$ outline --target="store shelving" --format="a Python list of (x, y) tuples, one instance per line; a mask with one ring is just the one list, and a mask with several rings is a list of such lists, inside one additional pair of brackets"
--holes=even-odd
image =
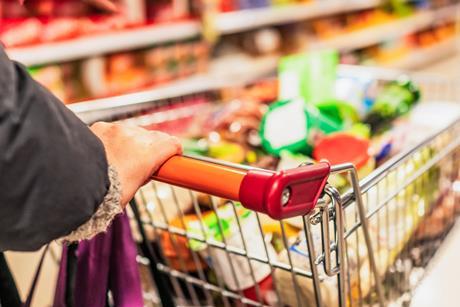
[(141, 48), (170, 41), (185, 39), (199, 35), (200, 31), (199, 24), (193, 21), (188, 21), (171, 24), (158, 25), (125, 30), (102, 34), (93, 35), (60, 42), (47, 43), (34, 46), (13, 48), (7, 50), (8, 55), (13, 59), (22, 63), (28, 66), (40, 65), (50, 63), (64, 62), (81, 58), (100, 55), (107, 53), (131, 49)]
[(330, 15), (376, 7), (383, 2), (380, 0), (352, 0), (348, 1), (340, 0), (327, 0), (325, 1), (316, 1), (309, 3), (302, 3), (276, 7), (270, 8), (264, 8), (247, 10), (225, 13), (220, 15), (216, 20), (216, 26), (219, 32), (223, 34), (235, 33), (259, 27), (271, 25), (277, 25), (296, 22), (316, 17)]
[[(155, 25), (103, 34), (88, 36), (60, 42), (48, 43), (36, 46), (12, 48), (7, 51), (11, 58), (29, 66), (68, 61), (101, 54), (151, 46), (156, 44), (196, 37), (202, 32), (198, 21), (184, 21), (182, 22), (159, 25)], [(215, 20), (216, 30), (221, 34), (227, 34), (240, 32), (263, 26), (284, 24), (321, 16), (375, 7), (380, 4), (382, 0), (321, 0), (308, 3), (238, 11), (220, 14)]]
[(454, 37), (441, 42), (429, 47), (422, 48), (418, 50), (412, 51), (410, 52), (402, 58), (390, 63), (384, 64), (386, 67), (399, 69), (404, 70), (412, 70), (420, 68), (429, 64), (448, 57), (449, 56), (455, 54), (458, 48), (459, 41), (459, 37)]
[(398, 37), (400, 37), (423, 29), (433, 24), (438, 20), (454, 19), (459, 10), (460, 5), (452, 5), (435, 10), (422, 11), (410, 16), (363, 29), (343, 34), (330, 39), (320, 40), (310, 43), (305, 50), (309, 50), (331, 48), (346, 51), (365, 47)]

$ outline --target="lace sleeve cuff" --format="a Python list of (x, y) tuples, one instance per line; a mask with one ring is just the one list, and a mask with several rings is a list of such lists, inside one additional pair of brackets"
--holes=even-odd
[(71, 242), (90, 239), (101, 232), (105, 232), (111, 223), (115, 216), (122, 212), (123, 210), (120, 203), (121, 199), (121, 185), (118, 178), (118, 174), (114, 167), (109, 166), (108, 172), (110, 181), (110, 187), (106, 194), (102, 203), (92, 217), (85, 223), (68, 235), (62, 238), (63, 241)]

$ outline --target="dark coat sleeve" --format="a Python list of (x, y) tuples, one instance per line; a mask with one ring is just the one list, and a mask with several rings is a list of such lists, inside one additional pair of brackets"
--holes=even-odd
[(55, 97), (31, 78), (22, 66), (9, 60), (0, 46), (0, 251), (9, 250), (34, 250), (51, 241), (68, 234), (89, 219), (103, 200), (110, 184), (107, 172), (108, 167), (104, 149), (99, 139), (66, 107)]

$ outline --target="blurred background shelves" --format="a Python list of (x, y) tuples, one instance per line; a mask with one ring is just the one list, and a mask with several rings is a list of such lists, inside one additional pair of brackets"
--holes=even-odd
[(460, 41), (458, 36), (453, 38), (452, 38), (428, 47), (422, 48), (418, 50), (411, 52), (405, 56), (404, 55), (401, 59), (384, 65), (390, 68), (394, 68), (404, 70), (410, 70), (419, 69), (424, 67), (429, 64), (446, 58), (450, 56), (455, 54), (458, 49), (459, 43)]
[(156, 25), (101, 34), (96, 34), (58, 42), (52, 42), (33, 46), (12, 48), (7, 50), (8, 55), (13, 59), (28, 66), (33, 66), (51, 63), (63, 62), (115, 52), (146, 47), (161, 43), (186, 39), (199, 35), (200, 31), (200, 27), (198, 23), (193, 21), (186, 21), (170, 24), (160, 25)]
[(285, 6), (243, 10), (220, 14), (216, 20), (216, 26), (219, 32), (223, 34), (235, 33), (260, 27), (274, 25), (278, 25), (302, 21), (312, 18), (366, 9), (376, 7), (382, 3), (382, 1), (374, 0), (353, 0), (349, 1), (337, 0), (327, 0), (325, 1), (314, 1), (310, 3), (291, 4)]
[[(138, 28), (87, 36), (59, 42), (47, 43), (35, 46), (10, 48), (7, 52), (11, 58), (24, 64), (30, 66), (69, 61), (102, 54), (152, 46), (152, 45), (197, 37), (201, 34), (201, 27), (199, 21), (182, 21), (160, 25), (143, 26)], [(327, 15), (371, 8), (375, 7), (382, 3), (380, 0), (354, 0), (350, 1), (336, 0), (327, 0), (308, 3), (292, 4), (279, 7), (270, 7), (254, 9), (249, 9), (219, 14), (216, 18), (214, 26), (219, 34), (228, 34), (241, 32), (264, 26), (277, 25), (296, 22)]]
[(438, 20), (453, 20), (459, 12), (460, 5), (456, 4), (435, 10), (429, 10), (416, 13), (411, 16), (384, 23), (363, 29), (347, 33), (330, 39), (322, 40), (309, 44), (306, 50), (319, 49), (327, 49), (350, 50), (364, 47), (397, 37), (412, 33), (430, 26)]

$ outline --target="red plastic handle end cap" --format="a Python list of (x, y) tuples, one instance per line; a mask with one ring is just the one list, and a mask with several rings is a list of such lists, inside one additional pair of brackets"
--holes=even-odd
[(317, 164), (305, 166), (289, 170), (281, 171), (276, 173), (268, 171), (258, 170), (253, 170), (249, 171), (243, 180), (241, 185), (239, 194), (241, 202), (246, 208), (267, 214), (274, 219), (279, 220), (307, 214), (314, 208), (323, 191), (330, 173), (330, 163), (322, 162)]

